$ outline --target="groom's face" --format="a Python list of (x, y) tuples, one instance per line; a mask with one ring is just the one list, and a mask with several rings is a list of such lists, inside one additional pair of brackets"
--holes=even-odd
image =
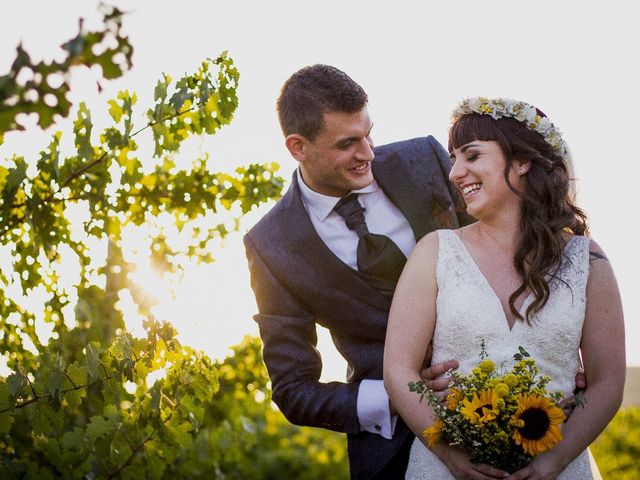
[(303, 140), (303, 154), (299, 159), (302, 176), (306, 184), (316, 192), (336, 197), (345, 195), (351, 191), (363, 188), (369, 185), (373, 180), (371, 169), (371, 161), (375, 158), (372, 150), (373, 144), (370, 136), (372, 124), (367, 108), (365, 106), (361, 111), (351, 114), (334, 112), (324, 114), (325, 127), (313, 141)]

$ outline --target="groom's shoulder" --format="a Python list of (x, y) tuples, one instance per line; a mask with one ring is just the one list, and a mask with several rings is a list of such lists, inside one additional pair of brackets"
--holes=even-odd
[(375, 161), (383, 163), (393, 162), (399, 164), (409, 165), (417, 163), (421, 163), (437, 161), (441, 158), (448, 157), (448, 154), (442, 145), (432, 136), (428, 135), (423, 137), (418, 137), (394, 142), (374, 147)]
[(244, 236), (246, 242), (249, 238), (255, 242), (260, 242), (272, 240), (282, 234), (283, 231), (286, 230), (287, 224), (290, 217), (291, 205), (294, 201), (291, 185), (283, 196), (250, 228)]

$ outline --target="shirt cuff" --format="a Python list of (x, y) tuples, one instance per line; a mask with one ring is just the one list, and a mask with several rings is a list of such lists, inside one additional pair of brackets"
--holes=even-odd
[(397, 420), (397, 415), (391, 415), (389, 405), (389, 399), (382, 380), (375, 380), (365, 379), (360, 382), (357, 399), (357, 414), (361, 430), (380, 435), (387, 439), (392, 439)]

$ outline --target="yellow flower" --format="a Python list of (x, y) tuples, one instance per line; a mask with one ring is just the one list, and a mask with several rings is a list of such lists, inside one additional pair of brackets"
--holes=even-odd
[(431, 446), (437, 443), (440, 439), (443, 426), (444, 425), (442, 421), (438, 419), (431, 426), (424, 430), (423, 434), (427, 440), (428, 446)]
[(562, 434), (560, 428), (565, 418), (564, 412), (554, 404), (551, 399), (535, 395), (517, 395), (518, 409), (513, 418), (513, 423), (516, 427), (513, 437), (517, 445), (521, 445), (525, 453), (533, 456), (550, 449), (562, 439)]
[(513, 387), (517, 385), (518, 383), (518, 379), (516, 375), (512, 373), (510, 373), (504, 376), (504, 383), (506, 383), (509, 387)]
[(447, 396), (447, 408), (450, 410), (455, 410), (458, 405), (459, 401), (463, 399), (463, 395), (461, 391), (458, 389), (453, 388), (455, 389), (451, 389), (451, 393)]
[(480, 369), (485, 373), (490, 373), (495, 369), (495, 365), (493, 361), (489, 359), (487, 359), (482, 361), (479, 365)]
[(460, 411), (465, 418), (473, 424), (483, 424), (496, 418), (498, 411), (498, 398), (491, 389), (488, 389), (479, 393), (479, 395), (475, 392), (472, 400), (463, 399), (463, 406)]
[(508, 394), (509, 390), (509, 386), (505, 383), (500, 382), (502, 383), (498, 383), (494, 388), (494, 391), (497, 397), (502, 398)]

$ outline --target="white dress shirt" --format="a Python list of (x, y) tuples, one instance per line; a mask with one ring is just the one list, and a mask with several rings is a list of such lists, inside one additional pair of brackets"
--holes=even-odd
[[(297, 177), (304, 206), (317, 233), (327, 246), (336, 256), (353, 269), (357, 269), (357, 252), (358, 236), (356, 232), (348, 229), (343, 219), (333, 208), (340, 199), (315, 192), (304, 183), (300, 170), (298, 168)], [(400, 211), (388, 198), (374, 180), (368, 187), (350, 192), (359, 194), (358, 200), (365, 209), (364, 215), (369, 232), (386, 235), (393, 240), (404, 254), (408, 257), (416, 242), (410, 224)], [(390, 415), (389, 399), (382, 380), (372, 380), (366, 379), (361, 381), (358, 392), (357, 405), (357, 413), (361, 429), (391, 439), (396, 425), (397, 415)]]

